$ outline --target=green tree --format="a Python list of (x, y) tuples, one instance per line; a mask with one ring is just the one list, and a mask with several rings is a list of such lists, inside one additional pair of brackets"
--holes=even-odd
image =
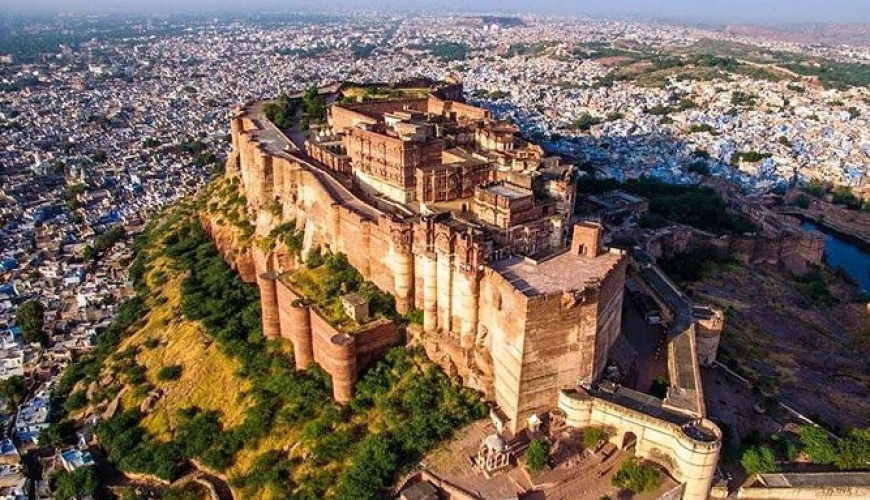
[(200, 456), (214, 444), (221, 437), (222, 427), (219, 421), (220, 412), (214, 410), (206, 411), (200, 411), (196, 408), (189, 408), (178, 412), (179, 424), (173, 439), (184, 449), (185, 455), (192, 457)]
[(18, 405), (22, 403), (27, 393), (27, 390), (23, 376), (13, 376), (5, 380), (0, 381), (0, 396), (7, 402), (7, 412), (13, 413)]
[(594, 448), (599, 442), (608, 438), (607, 432), (603, 429), (599, 427), (589, 427), (584, 429), (583, 428), (582, 440), (584, 448)]
[(74, 424), (71, 420), (65, 419), (51, 425), (40, 433), (39, 438), (41, 446), (45, 446), (53, 448), (59, 448), (73, 444), (76, 440)]
[(654, 468), (642, 465), (637, 458), (632, 457), (626, 461), (612, 479), (612, 484), (620, 488), (626, 489), (635, 493), (648, 492), (656, 490), (661, 485), (661, 478), (658, 472)]
[(21, 327), (24, 340), (28, 343), (39, 343), (45, 346), (48, 342), (48, 337), (43, 330), (45, 309), (44, 305), (37, 300), (29, 300), (21, 305), (16, 312), (15, 319), (16, 324)]
[(162, 498), (162, 500), (201, 500), (204, 498), (210, 498), (207, 491), (197, 483), (187, 483), (187, 484), (170, 488)]
[(550, 444), (540, 439), (534, 439), (530, 443), (525, 456), (526, 465), (529, 470), (533, 472), (537, 472), (543, 469), (549, 459), (550, 451)]
[(747, 474), (762, 473), (770, 473), (778, 471), (778, 467), (775, 455), (773, 451), (770, 447), (763, 445), (757, 445), (749, 448), (745, 450), (741, 459), (741, 464)]
[(303, 97), (303, 102), (309, 121), (316, 123), (320, 123), (324, 121), (326, 117), (326, 107), (323, 99), (320, 97), (319, 92), (316, 86), (311, 86), (306, 91)]
[(94, 152), (92, 156), (92, 160), (96, 163), (101, 163), (106, 162), (108, 158), (107, 155), (106, 151), (101, 149), (99, 149)]
[(395, 439), (388, 435), (369, 435), (359, 446), (353, 456), (350, 467), (344, 471), (337, 484), (335, 499), (340, 500), (373, 500), (378, 498), (377, 494), (391, 479), (394, 471), (399, 463), (399, 457), (396, 451)]
[(815, 197), (819, 198), (823, 197), (827, 193), (830, 186), (826, 183), (817, 179), (812, 179), (804, 188), (806, 192)]
[(84, 184), (77, 183), (69, 185), (65, 188), (62, 194), (63, 197), (69, 210), (75, 210), (81, 207), (81, 203), (78, 199), (78, 196), (86, 192), (87, 188)]
[(184, 368), (180, 365), (171, 365), (162, 368), (158, 371), (157, 378), (161, 381), (172, 381), (180, 379)]
[(95, 261), (99, 257), (99, 253), (95, 250), (93, 246), (87, 244), (83, 250), (82, 256), (83, 260), (88, 261)]
[(683, 110), (693, 109), (698, 107), (697, 103), (689, 98), (681, 98), (678, 104), (678, 109), (682, 111)]
[(862, 470), (870, 468), (870, 428), (865, 429), (852, 429), (847, 436), (840, 440), (838, 453), (833, 463), (840, 469), (845, 470)]
[(827, 432), (820, 427), (812, 425), (803, 425), (797, 431), (800, 436), (801, 442), (807, 454), (812, 462), (818, 464), (828, 464), (833, 463), (837, 456), (837, 451), (835, 446)]
[(73, 498), (81, 498), (89, 495), (95, 498), (102, 498), (100, 485), (95, 467), (85, 467), (75, 470), (74, 472), (60, 471), (52, 475), (50, 482), (54, 491), (53, 498), (57, 500), (67, 500)]
[(701, 160), (697, 160), (688, 165), (688, 171), (694, 173), (705, 176), (709, 176), (711, 172), (709, 165), (706, 161)]
[(582, 131), (586, 131), (590, 130), (594, 126), (599, 124), (602, 122), (601, 118), (592, 115), (588, 113), (583, 113), (576, 119), (572, 123), (570, 128), (575, 129)]
[(67, 411), (74, 411), (82, 408), (87, 405), (88, 401), (87, 395), (85, 390), (79, 390), (70, 394), (66, 401), (64, 402), (64, 406)]
[(804, 194), (800, 194), (794, 198), (794, 204), (799, 207), (805, 209), (809, 208), (811, 201), (810, 197)]

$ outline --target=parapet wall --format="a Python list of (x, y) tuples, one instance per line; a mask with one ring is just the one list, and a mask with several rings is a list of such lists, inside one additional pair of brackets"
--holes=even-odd
[(870, 498), (870, 474), (863, 472), (834, 472), (830, 473), (788, 473), (780, 474), (774, 473), (753, 475), (737, 491), (736, 498), (751, 500), (854, 500)]
[(339, 402), (349, 402), (353, 395), (353, 389), (359, 373), (366, 368), (389, 348), (397, 344), (401, 341), (397, 325), (390, 320), (379, 320), (365, 326), (361, 329), (350, 333), (341, 332), (333, 326), (310, 304), (303, 299), (287, 285), (285, 281), (278, 279), (276, 283), (278, 312), (282, 336), (293, 343), (295, 360), (297, 369), (305, 371), (314, 361), (332, 377), (334, 398)]
[(793, 273), (805, 273), (808, 264), (821, 264), (823, 257), (825, 240), (823, 236), (802, 231), (790, 232), (784, 231), (774, 235), (732, 235), (718, 236), (702, 232), (686, 226), (677, 226), (661, 231), (647, 243), (647, 251), (656, 258), (668, 258), (697, 249), (705, 250), (722, 259), (734, 259), (746, 264), (753, 263), (782, 264)]
[(685, 484), (683, 500), (707, 500), (715, 471), (721, 446), (721, 432), (715, 424), (704, 419), (680, 424), (585, 393), (574, 391), (562, 391), (559, 395), (558, 407), (565, 413), (568, 426), (580, 428), (594, 426), (610, 429), (610, 441), (616, 445), (624, 448), (636, 439), (635, 450), (636, 455), (655, 462), (667, 468), (676, 480)]

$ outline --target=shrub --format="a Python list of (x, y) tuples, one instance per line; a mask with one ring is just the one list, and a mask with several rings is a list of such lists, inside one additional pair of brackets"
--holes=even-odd
[(669, 382), (666, 378), (661, 376), (657, 376), (653, 381), (650, 390), (650, 394), (658, 398), (663, 399), (666, 397), (669, 386)]
[(798, 430), (803, 447), (812, 462), (818, 464), (828, 464), (833, 463), (836, 457), (837, 451), (827, 431), (819, 427), (812, 425), (803, 425)]
[(638, 224), (641, 228), (648, 229), (659, 229), (671, 225), (666, 219), (656, 214), (650, 213), (646, 213), (641, 215), (638, 219)]
[(839, 444), (837, 457), (835, 458), (834, 463), (839, 469), (846, 470), (863, 470), (870, 467), (870, 428), (865, 429), (852, 429), (847, 436), (841, 439)]
[(599, 442), (608, 438), (608, 433), (603, 429), (599, 427), (588, 427), (583, 430), (582, 439), (584, 448), (594, 448)]
[(642, 465), (637, 458), (629, 458), (614, 476), (612, 480), (613, 485), (636, 493), (649, 492), (656, 490), (661, 485), (661, 478), (657, 470), (651, 467)]
[(405, 318), (408, 323), (412, 324), (423, 325), (423, 311), (419, 309), (412, 309), (405, 314)]
[(525, 459), (526, 467), (533, 472), (537, 472), (543, 469), (549, 459), (550, 449), (550, 445), (545, 441), (539, 439), (535, 439), (531, 441), (526, 452)]
[(157, 375), (158, 380), (163, 381), (171, 381), (178, 380), (181, 376), (184, 368), (180, 365), (170, 365), (160, 369)]
[(741, 459), (741, 464), (747, 474), (764, 473), (770, 473), (778, 471), (778, 467), (775, 455), (773, 451), (770, 447), (763, 445), (749, 447), (745, 450)]
[(309, 269), (315, 269), (319, 267), (324, 263), (324, 259), (322, 255), (322, 248), (318, 245), (309, 250), (308, 254), (305, 261), (306, 265)]
[(827, 285), (824, 274), (818, 268), (814, 268), (802, 275), (793, 277), (797, 287), (815, 306), (826, 308), (831, 307), (838, 304), (838, 299), (832, 294)]

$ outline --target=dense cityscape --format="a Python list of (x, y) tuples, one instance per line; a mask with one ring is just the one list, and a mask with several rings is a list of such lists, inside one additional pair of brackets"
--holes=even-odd
[[(137, 292), (127, 269), (134, 260), (140, 234), (171, 206), (202, 193), (223, 170), (232, 147), (230, 123), (238, 105), (344, 82), (356, 82), (372, 98), (377, 83), (450, 80), (462, 82), (467, 101), (516, 126), (518, 134), (576, 167), (580, 177), (618, 183), (654, 179), (672, 185), (728, 184), (736, 199), (783, 195), (805, 208), (843, 200), (860, 214), (870, 208), (870, 68), (870, 43), (829, 45), (666, 23), (535, 16), (442, 15), (437, 17), (378, 13), (336, 13), (142, 17), (75, 14), (0, 18), (0, 168), (0, 374), (6, 436), (0, 446), (0, 499), (86, 498), (63, 481), (49, 479), (55, 471), (73, 472), (94, 465), (88, 430), (60, 429), (56, 415), (82, 409), (87, 402), (51, 397), (69, 365), (94, 350), (124, 301)], [(810, 202), (803, 190), (822, 199)]]

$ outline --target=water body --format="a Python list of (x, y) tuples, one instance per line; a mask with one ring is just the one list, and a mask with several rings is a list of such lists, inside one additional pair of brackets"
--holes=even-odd
[(825, 248), (826, 260), (829, 266), (843, 268), (859, 285), (863, 292), (870, 292), (870, 253), (857, 245), (832, 233), (825, 228), (814, 223), (805, 221), (801, 225), (803, 229), (820, 231), (826, 235), (826, 243)]

